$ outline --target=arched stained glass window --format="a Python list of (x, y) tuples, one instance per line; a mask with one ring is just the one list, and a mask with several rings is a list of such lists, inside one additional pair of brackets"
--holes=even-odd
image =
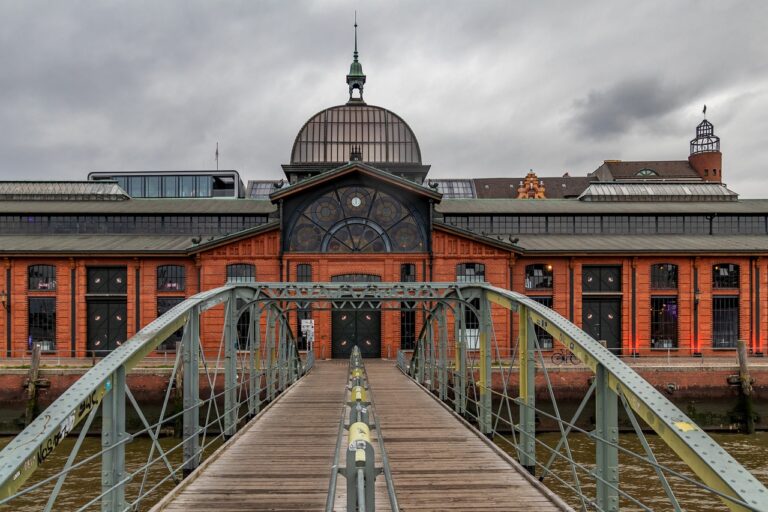
[(300, 252), (319, 252), (340, 253), (363, 252), (371, 253), (384, 252), (420, 252), (426, 250), (425, 236), (413, 212), (403, 203), (388, 193), (367, 187), (357, 186), (347, 186), (325, 193), (303, 209), (291, 231), (289, 250)]

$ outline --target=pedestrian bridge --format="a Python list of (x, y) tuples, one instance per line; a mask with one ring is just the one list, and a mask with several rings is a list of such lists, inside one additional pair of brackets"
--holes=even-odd
[[(693, 489), (698, 509), (768, 510), (768, 490), (660, 393), (601, 345), (558, 314), (524, 296), (480, 283), (274, 283), (234, 283), (194, 296), (145, 327), (136, 336), (98, 363), (0, 452), (0, 510), (62, 510), (57, 501), (67, 486), (74, 486), (81, 501), (65, 510), (487, 510), (629, 510), (690, 509), (684, 498)], [(311, 301), (315, 307), (333, 309), (398, 308), (405, 301), (419, 303), (424, 320), (413, 354), (398, 353), (397, 360), (362, 359), (358, 349), (349, 360), (316, 361), (312, 352), (301, 357), (289, 321), (291, 311)], [(179, 327), (185, 329), (160, 412), (145, 412), (125, 379), (127, 374)], [(565, 417), (557, 403), (557, 383), (550, 377), (535, 333), (543, 328), (594, 374), (590, 387), (575, 412)], [(497, 309), (513, 311), (521, 328), (518, 343), (506, 350), (495, 341), (492, 318)], [(221, 342), (215, 355), (200, 343), (200, 320), (207, 315), (222, 325)], [(621, 473), (642, 467), (651, 470), (647, 491), (635, 496), (622, 486)], [(659, 463), (645, 435), (652, 430), (682, 462), (672, 468)], [(637, 435), (643, 450), (634, 454), (619, 442), (619, 410)], [(537, 437), (537, 420), (544, 418), (558, 426), (558, 441), (547, 443)], [(91, 454), (79, 453), (87, 432), (101, 431), (101, 450)], [(237, 320), (246, 309), (250, 312), (246, 347), (238, 345)], [(575, 453), (570, 444), (578, 434), (594, 447), (588, 460)], [(480, 320), (477, 343), (469, 337), (466, 322), (468, 309)], [(136, 455), (129, 445), (140, 436), (151, 439), (147, 453)], [(90, 470), (100, 485), (85, 484), (70, 474)], [(535, 379), (545, 382), (549, 399), (536, 401)], [(584, 428), (584, 417), (591, 415), (594, 428)], [(129, 427), (129, 415), (137, 418), (138, 427)], [(177, 437), (163, 436), (174, 426)], [(556, 482), (556, 493), (545, 485)], [(50, 457), (61, 450), (66, 457)]]

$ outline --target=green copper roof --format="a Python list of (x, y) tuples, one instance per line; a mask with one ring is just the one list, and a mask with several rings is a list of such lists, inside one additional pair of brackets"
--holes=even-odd
[(349, 74), (350, 77), (360, 77), (365, 76), (362, 69), (362, 64), (358, 61), (356, 57), (351, 64)]

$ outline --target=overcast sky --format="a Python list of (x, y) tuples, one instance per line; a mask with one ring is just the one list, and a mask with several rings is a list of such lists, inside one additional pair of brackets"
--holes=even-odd
[(432, 165), (431, 177), (523, 176), (531, 168), (540, 176), (585, 175), (606, 159), (643, 160), (685, 159), (704, 104), (722, 142), (724, 181), (744, 197), (768, 197), (768, 2), (631, 1), (572, 2), (450, 1), (205, 2), (184, 0), (136, 2), (0, 2), (0, 179), (84, 179), (89, 171), (213, 169), (215, 144), (220, 143), (220, 168), (236, 168), (244, 179), (282, 178), (281, 163), (288, 163), (294, 137), (304, 122), (320, 109), (347, 101), (345, 75), (351, 62), (354, 9), (358, 9), (360, 58), (367, 77), (365, 101), (394, 110), (409, 123), (419, 140), (424, 162)]

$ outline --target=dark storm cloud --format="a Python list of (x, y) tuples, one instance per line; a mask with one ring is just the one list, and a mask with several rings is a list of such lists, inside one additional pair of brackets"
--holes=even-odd
[(416, 132), (432, 176), (520, 176), (531, 167), (542, 175), (589, 173), (605, 158), (683, 159), (703, 102), (707, 103), (725, 149), (726, 179), (743, 193), (768, 196), (768, 176), (762, 171), (767, 157), (758, 138), (768, 104), (768, 40), (762, 25), (768, 17), (768, 4), (761, 2), (579, 2), (443, 1), (439, 2), (389, 1), (354, 2), (350, 0), (279, 2), (177, 0), (164, 2), (2, 2), (0, 12), (0, 179), (83, 179), (88, 171), (212, 168), (215, 143), (220, 142), (222, 167), (237, 168), (245, 179), (280, 177), (298, 129), (315, 111), (347, 100), (344, 79), (351, 57), (353, 10), (359, 10), (361, 60), (368, 77), (365, 99), (401, 114)]
[(612, 136), (620, 136), (637, 124), (646, 122), (650, 119), (660, 119), (674, 110), (684, 106), (693, 95), (688, 91), (664, 85), (658, 78), (643, 78), (642, 79), (622, 81), (602, 90), (590, 91), (586, 98), (575, 101), (575, 123), (585, 136), (596, 138)]

